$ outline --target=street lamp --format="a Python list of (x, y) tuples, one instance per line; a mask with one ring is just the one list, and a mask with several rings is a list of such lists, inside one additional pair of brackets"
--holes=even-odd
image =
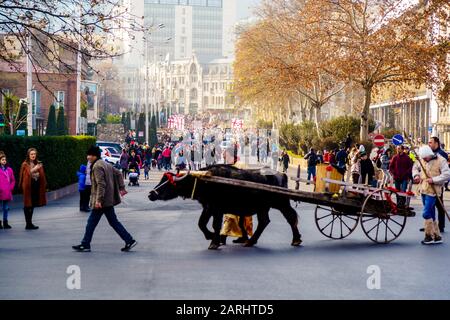
[[(148, 37), (146, 34), (144, 37), (145, 52), (144, 50), (145, 58), (146, 69), (145, 84), (145, 135), (145, 139), (148, 144), (149, 142), (149, 98), (148, 96), (149, 92), (148, 88), (149, 76), (148, 52)], [(155, 27), (150, 27), (147, 31), (150, 36), (152, 29), (161, 29), (165, 28), (165, 26), (162, 22)]]

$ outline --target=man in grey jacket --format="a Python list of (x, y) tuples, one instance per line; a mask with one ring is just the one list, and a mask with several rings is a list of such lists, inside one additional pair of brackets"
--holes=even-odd
[(92, 185), (90, 202), (93, 209), (89, 217), (84, 237), (80, 245), (71, 247), (76, 251), (83, 252), (91, 252), (90, 245), (94, 231), (104, 213), (110, 225), (125, 242), (125, 247), (120, 250), (124, 251), (128, 251), (136, 245), (137, 243), (118, 220), (113, 207), (121, 203), (121, 197), (127, 193), (123, 180), (122, 173), (101, 159), (101, 152), (99, 148), (92, 146), (87, 153), (87, 158), (91, 163), (91, 181)]

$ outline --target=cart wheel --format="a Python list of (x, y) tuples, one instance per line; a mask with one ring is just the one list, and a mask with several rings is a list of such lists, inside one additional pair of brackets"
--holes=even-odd
[(397, 203), (398, 197), (396, 192), (390, 190), (378, 189), (367, 196), (362, 207), (361, 214), (360, 216), (362, 229), (368, 238), (377, 243), (388, 243), (398, 238), (402, 232), (406, 224), (407, 215), (400, 215), (396, 214)]
[(332, 239), (343, 239), (351, 234), (355, 230), (359, 220), (359, 216), (348, 215), (342, 212), (336, 210), (332, 208), (324, 207), (317, 205), (315, 211), (315, 221), (318, 228), (321, 233), (325, 236)]

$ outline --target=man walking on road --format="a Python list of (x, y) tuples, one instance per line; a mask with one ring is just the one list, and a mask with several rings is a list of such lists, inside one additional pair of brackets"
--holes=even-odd
[(83, 252), (91, 252), (90, 245), (94, 231), (104, 213), (110, 225), (125, 242), (125, 247), (120, 250), (124, 251), (128, 251), (136, 245), (137, 243), (118, 220), (113, 207), (121, 203), (121, 197), (126, 194), (122, 173), (101, 159), (101, 152), (99, 148), (92, 146), (87, 153), (87, 158), (91, 163), (91, 180), (92, 184), (91, 203), (92, 211), (89, 217), (84, 237), (80, 245), (71, 247), (76, 251)]
[[(311, 148), (309, 153), (305, 155), (304, 159), (307, 160), (307, 180), (310, 181), (312, 176), (313, 181), (314, 180), (316, 176), (316, 167), (318, 160), (317, 154), (313, 148)], [(309, 183), (310, 182), (306, 183), (309, 184)]]
[[(443, 157), (447, 162), (448, 160), (448, 155), (441, 147), (440, 141), (438, 137), (431, 137), (428, 143), (428, 144), (434, 153), (435, 155), (439, 155)], [(436, 202), (436, 206), (438, 210), (438, 221), (440, 232), (444, 232), (445, 226), (445, 218), (446, 220), (445, 211), (443, 207), (442, 207), (440, 202)], [(440, 197), (442, 201), (443, 204), (443, 193), (442, 191)]]
[[(412, 171), (413, 163), (411, 159), (405, 152), (405, 146), (397, 146), (397, 153), (392, 159), (390, 163), (389, 168), (394, 180), (395, 188), (403, 192), (407, 191), (408, 182), (411, 176)], [(406, 198), (399, 196), (398, 199), (398, 205), (404, 206), (406, 203)]]
[(425, 235), (425, 239), (421, 243), (425, 245), (436, 244), (442, 243), (442, 239), (437, 221), (435, 216), (436, 198), (440, 196), (442, 192), (442, 186), (446, 181), (450, 179), (450, 171), (446, 160), (439, 155), (435, 154), (429, 146), (422, 146), (419, 150), (419, 154), (422, 165), (420, 167), (416, 161), (413, 171), (414, 183), (420, 183), (419, 190), (422, 198)]

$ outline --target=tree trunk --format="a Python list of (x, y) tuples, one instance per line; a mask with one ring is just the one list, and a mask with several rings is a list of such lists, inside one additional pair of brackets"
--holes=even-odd
[(371, 102), (372, 87), (367, 87), (369, 88), (364, 88), (365, 92), (364, 108), (361, 114), (360, 136), (360, 141), (363, 142), (368, 140), (369, 126), (369, 113)]
[(292, 120), (292, 112), (291, 99), (289, 98), (287, 102), (287, 109), (288, 107), (287, 114), (285, 116), (285, 121), (286, 123), (290, 123), (294, 122)]
[(320, 138), (321, 136), (320, 128), (319, 128), (321, 121), (321, 106), (314, 106), (314, 107), (315, 123), (318, 137)]

